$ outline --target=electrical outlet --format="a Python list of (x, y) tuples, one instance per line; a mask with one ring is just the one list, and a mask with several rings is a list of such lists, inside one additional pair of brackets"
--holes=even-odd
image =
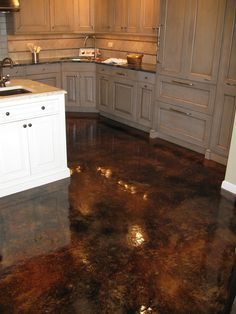
[(108, 42), (108, 48), (113, 48), (114, 44), (113, 42)]

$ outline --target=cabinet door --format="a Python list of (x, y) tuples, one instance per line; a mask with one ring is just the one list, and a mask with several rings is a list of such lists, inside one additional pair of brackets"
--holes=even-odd
[(138, 31), (138, 27), (140, 19), (140, 1), (138, 0), (126, 0), (125, 3), (125, 12), (123, 13), (125, 17), (124, 27), (124, 31), (130, 33), (137, 33)]
[(141, 32), (145, 34), (156, 35), (160, 22), (159, 17), (160, 19), (160, 0), (141, 0), (141, 21), (140, 19), (141, 24), (140, 28)]
[(28, 151), (27, 130), (25, 122), (14, 122), (0, 125), (0, 185), (9, 183), (14, 180), (21, 179), (30, 175), (30, 169), (29, 162)]
[(80, 78), (81, 96), (81, 106), (84, 107), (96, 107), (96, 77), (94, 72), (85, 72), (80, 74)]
[(60, 167), (63, 163), (63, 158), (65, 157), (61, 153), (61, 138), (60, 123), (58, 115), (49, 116), (27, 120), (28, 137), (29, 145), (29, 150), (31, 170), (31, 175), (43, 173), (47, 175), (47, 171), (51, 171), (55, 169)]
[(212, 83), (216, 83), (217, 79), (219, 63), (221, 45), (225, 11), (225, 0), (192, 0), (192, 5), (191, 9), (189, 33), (188, 35), (187, 58), (185, 61), (187, 78), (202, 81), (208, 81)]
[(129, 119), (127, 120), (134, 121), (136, 117), (136, 98), (137, 90), (136, 83), (123, 79), (121, 79), (115, 78), (113, 82), (113, 90), (112, 94), (113, 100), (113, 106), (114, 114), (122, 118)]
[(72, 30), (73, 28), (73, 13), (72, 13), (74, 9), (74, 0), (69, 1), (59, 0), (50, 0), (50, 5), (51, 23), (51, 27), (52, 31), (57, 32), (67, 32)]
[(79, 74), (78, 76), (77, 72), (67, 72), (63, 71), (62, 74), (62, 85), (63, 89), (67, 91), (66, 98), (66, 104), (67, 108), (69, 106), (78, 107), (80, 104), (80, 93)]
[(61, 86), (61, 77), (60, 73), (49, 73), (47, 74), (39, 74), (27, 76), (27, 79), (29, 79), (37, 81), (51, 86), (60, 88)]
[(112, 23), (111, 18), (111, 13), (110, 15), (111, 9), (112, 0), (97, 0), (96, 2), (96, 6), (95, 25), (96, 31), (101, 32), (107, 32), (111, 30)]
[(124, 26), (125, 28), (125, 12), (126, 8), (125, 4), (125, 0), (113, 0), (112, 15), (113, 21), (112, 30), (115, 32), (121, 32), (125, 31)]
[(150, 84), (139, 83), (138, 86), (138, 90), (137, 113), (137, 117), (138, 123), (142, 125), (147, 127), (151, 127), (152, 115), (153, 104), (154, 98), (153, 100), (154, 90), (154, 86)]
[(109, 85), (110, 78), (109, 76), (99, 75), (98, 74), (97, 81), (97, 90), (98, 104), (99, 110), (103, 111), (104, 112), (110, 112), (110, 104), (109, 93), (109, 89), (110, 83)]
[(188, 24), (188, 17), (190, 14), (190, 0), (163, 0), (161, 4), (161, 34), (160, 43), (159, 58), (160, 66), (158, 67), (160, 73), (176, 76), (180, 76), (184, 77), (184, 70), (183, 65), (185, 61), (186, 57), (186, 40)]
[(86, 0), (88, 1), (80, 0), (75, 0), (74, 13), (75, 13), (74, 18), (75, 25), (74, 28), (76, 31), (85, 32), (90, 32), (94, 31), (94, 0)]
[(18, 33), (29, 33), (46, 32), (50, 31), (50, 21), (49, 4), (49, 0), (39, 0), (41, 1), (35, 0), (21, 0), (20, 3), (21, 8), (19, 12), (15, 13), (16, 25), (15, 32)]

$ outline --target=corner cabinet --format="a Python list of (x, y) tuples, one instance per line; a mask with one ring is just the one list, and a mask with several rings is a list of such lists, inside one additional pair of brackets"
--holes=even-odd
[(64, 102), (64, 94), (57, 95), (32, 97), (33, 98), (17, 97), (17, 105), (13, 98), (3, 103), (0, 110), (0, 197), (21, 191), (68, 177), (69, 173), (67, 166), (66, 148), (65, 125)]

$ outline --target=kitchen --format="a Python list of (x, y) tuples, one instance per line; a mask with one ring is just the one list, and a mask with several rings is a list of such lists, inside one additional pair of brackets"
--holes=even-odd
[[(81, 283), (88, 294), (95, 289), (94, 302), (80, 293), (79, 282), (60, 287), (68, 295), (60, 301), (76, 303), (77, 313), (96, 313), (100, 307), (100, 313), (166, 313), (218, 313), (228, 310), (233, 297), (233, 288), (227, 290), (226, 286), (234, 283), (231, 267), (234, 263), (235, 235), (233, 208), (224, 198), (219, 200), (221, 183), (223, 188), (222, 193), (231, 198), (235, 196), (235, 133), (229, 146), (234, 123), (235, 101), (235, 20), (235, 1), (161, 1), (161, 9), (159, 1), (80, 1), (33, 1), (21, 1), (21, 12), (1, 16), (1, 59), (8, 56), (20, 64), (12, 68), (4, 68), (5, 73), (17, 78), (27, 78), (58, 87), (66, 90), (68, 162), (71, 172), (71, 182), (68, 188), (62, 188), (60, 213), (62, 213), (65, 236), (60, 247), (71, 248), (75, 261), (72, 268), (75, 273), (79, 272), (83, 279)], [(214, 223), (218, 226), (211, 236), (209, 255), (205, 266), (223, 276), (218, 267), (224, 263), (225, 280), (216, 288), (212, 283), (217, 278), (212, 278), (211, 289), (217, 289), (218, 297), (208, 295), (207, 302), (203, 302), (203, 297), (198, 290), (199, 300), (193, 296), (197, 281), (191, 287), (189, 278), (196, 275), (192, 268), (184, 278), (173, 275), (174, 268), (173, 264), (158, 276), (156, 269), (172, 258), (181, 262), (186, 256), (176, 256), (170, 249), (178, 234), (176, 230), (169, 234), (167, 220), (180, 223), (177, 214), (188, 215), (183, 204), (197, 191), (201, 194), (201, 199), (187, 206), (194, 218), (186, 223), (188, 229), (192, 229), (196, 245), (203, 245), (197, 238), (197, 227), (205, 234), (204, 226), (196, 224), (196, 218), (205, 221), (204, 210), (207, 205), (207, 216), (214, 209), (203, 202), (204, 197), (217, 207), (217, 222), (209, 216), (205, 226), (212, 227)], [(140, 268), (136, 255), (140, 251), (140, 257), (144, 259), (145, 269), (132, 269), (130, 278), (138, 286), (127, 295), (123, 296), (127, 283), (123, 277), (115, 280), (109, 291), (110, 282), (107, 277), (103, 286), (90, 267), (100, 269), (93, 261), (96, 257), (96, 248), (103, 259), (101, 265), (108, 263), (110, 272), (113, 264), (127, 276), (127, 270), (117, 252), (112, 253), (117, 239), (111, 232), (113, 223), (118, 233), (137, 249), (134, 260)], [(93, 207), (99, 200), (98, 181), (101, 185), (101, 194), (107, 192), (111, 199), (108, 207), (116, 211), (118, 206), (130, 206), (134, 212), (139, 208), (145, 218), (138, 217), (138, 223), (131, 224), (134, 213), (126, 212), (113, 215), (118, 221), (131, 220), (126, 232), (108, 217), (112, 213), (107, 212), (103, 222), (99, 215), (97, 222), (104, 224), (108, 243), (113, 241), (112, 250), (104, 242), (91, 246), (91, 253), (87, 247), (90, 234), (86, 226), (97, 229), (88, 219), (93, 219)], [(141, 67), (113, 66), (98, 62), (75, 62), (71, 60), (77, 57), (87, 35), (91, 36), (87, 41), (87, 47), (98, 48), (103, 59), (112, 58), (126, 59), (127, 53), (144, 54)], [(4, 279), (4, 268), (13, 267), (10, 259), (17, 261), (17, 253), (29, 266), (30, 260), (37, 269), (41, 266), (35, 255), (27, 262), (27, 256), (31, 254), (25, 237), (19, 247), (24, 248), (25, 255), (11, 249), (12, 242), (5, 243), (9, 255), (1, 253)], [(180, 173), (177, 164), (185, 174), (189, 173), (193, 180), (187, 184), (197, 188), (187, 192), (181, 190), (182, 183), (176, 179)], [(38, 313), (46, 304), (41, 289), (44, 284), (51, 299), (56, 295), (50, 292), (45, 280), (41, 280), (38, 289), (41, 297), (38, 309), (32, 305), (27, 309)], [(139, 137), (144, 137), (152, 145), (158, 145), (160, 158), (154, 168), (149, 156), (155, 153), (141, 142)], [(37, 238), (36, 247), (42, 254), (53, 249), (44, 237), (49, 230), (45, 230)], [(39, 64), (32, 64), (32, 57), (28, 47), (29, 42), (42, 48), (39, 54)], [(180, 194), (180, 204), (175, 191), (173, 200), (168, 194), (170, 176)], [(156, 256), (160, 247), (152, 251), (148, 245), (157, 245), (157, 239), (161, 244), (163, 256), (167, 254), (162, 264)], [(150, 289), (133, 279), (141, 274), (151, 280)], [(170, 209), (165, 219), (155, 207), (161, 194), (160, 205)], [(3, 209), (2, 226), (10, 226), (11, 217)], [(150, 253), (150, 277), (147, 277), (148, 269), (142, 250)], [(66, 190), (69, 194), (70, 222), (66, 218)], [(196, 249), (196, 259), (206, 254), (207, 242), (203, 248)], [(144, 223), (151, 225), (151, 217), (155, 222), (158, 216), (164, 225), (154, 223), (150, 231)], [(161, 186), (152, 179), (158, 168)], [(139, 206), (150, 207), (154, 213), (145, 214)], [(47, 204), (42, 205), (41, 197), (39, 203), (49, 211), (51, 220), (55, 219)], [(122, 248), (117, 244), (121, 256), (128, 260)], [(58, 308), (53, 302), (48, 305), (52, 312)], [(195, 217), (194, 206), (199, 206), (199, 217)], [(186, 303), (179, 301), (185, 296), (176, 293), (187, 293)], [(5, 301), (2, 306), (6, 313), (10, 308)], [(230, 154), (225, 180), (224, 173), (230, 149)], [(87, 242), (76, 238), (77, 232), (80, 237), (88, 237)], [(100, 296), (107, 291), (108, 303)], [(121, 127), (127, 132), (127, 140), (123, 138)], [(111, 262), (101, 253), (103, 249), (112, 260)], [(5, 230), (5, 235), (0, 235), (4, 240), (11, 236)], [(53, 277), (57, 288), (63, 283)], [(156, 291), (160, 293), (164, 300), (157, 300)], [(211, 263), (215, 258), (220, 264), (214, 267)], [(177, 201), (175, 216), (171, 206)], [(203, 274), (205, 283), (201, 288), (206, 290), (207, 278)], [(210, 193), (200, 191), (200, 184)], [(78, 186), (83, 193), (76, 197)], [(80, 261), (86, 269), (82, 272), (79, 265)], [(105, 234), (95, 233), (100, 240)], [(212, 178), (207, 184), (206, 177), (211, 174)], [(157, 226), (161, 230), (159, 235), (154, 230)], [(115, 270), (111, 277), (117, 278), (118, 274)], [(131, 175), (132, 161), (136, 166)], [(161, 169), (166, 169), (166, 178), (162, 174)], [(139, 172), (146, 184), (138, 179)], [(63, 280), (68, 281), (71, 275), (67, 274)], [(105, 145), (108, 156), (102, 154)], [(193, 255), (193, 251), (189, 250), (184, 253)], [(40, 210), (36, 210), (36, 217), (40, 216)], [(32, 202), (28, 201), (26, 207), (31, 207)], [(122, 150), (124, 156), (120, 156), (118, 149)], [(96, 174), (91, 171), (96, 164)], [(151, 232), (156, 234), (156, 238), (151, 238)], [(37, 195), (46, 191), (43, 187)], [(219, 257), (213, 253), (219, 249)], [(114, 189), (112, 194), (108, 181)], [(114, 187), (113, 179), (119, 182)], [(226, 236), (223, 242), (221, 231)], [(13, 294), (18, 288), (13, 285)], [(59, 254), (63, 260), (63, 254), (59, 249)], [(106, 209), (99, 207), (102, 214)], [(18, 211), (24, 216), (23, 208)], [(137, 303), (134, 296), (132, 292), (137, 294)], [(64, 266), (60, 271), (66, 273)], [(125, 204), (118, 202), (119, 197)], [(142, 192), (142, 201), (138, 200)], [(28, 240), (34, 237), (32, 232)], [(4, 299), (10, 298), (11, 292)], [(93, 287), (94, 280), (98, 286)], [(30, 286), (24, 288), (29, 292)], [(195, 265), (200, 273), (199, 265)], [(22, 273), (26, 272), (22, 265)], [(227, 257), (222, 258), (224, 252)]]

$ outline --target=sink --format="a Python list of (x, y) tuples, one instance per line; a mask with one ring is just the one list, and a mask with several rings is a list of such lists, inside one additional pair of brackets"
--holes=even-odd
[(11, 87), (7, 88), (0, 88), (0, 96), (11, 96), (23, 94), (29, 93), (33, 93), (31, 91), (26, 89), (22, 87)]

